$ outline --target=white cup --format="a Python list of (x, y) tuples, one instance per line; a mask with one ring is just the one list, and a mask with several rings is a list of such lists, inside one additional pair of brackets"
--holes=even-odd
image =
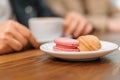
[(57, 18), (53, 17), (47, 17), (43, 18), (31, 18), (29, 21), (29, 27), (33, 35), (36, 39), (37, 41), (42, 43), (51, 41), (58, 37), (62, 36), (63, 32), (63, 19), (58, 17)]

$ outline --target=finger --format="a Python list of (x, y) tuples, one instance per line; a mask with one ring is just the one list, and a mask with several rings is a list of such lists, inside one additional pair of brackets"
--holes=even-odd
[[(26, 27), (20, 24), (17, 23), (16, 27), (18, 28), (17, 30), (33, 45), (33, 47), (38, 48), (39, 47), (39, 44), (33, 36), (31, 33)], [(26, 31), (26, 33), (24, 35), (23, 32), (21, 30)], [(17, 26), (20, 26), (20, 29)], [(20, 30), (21, 29), (21, 30)]]
[(0, 54), (9, 53), (9, 52), (13, 52), (14, 50), (8, 45), (7, 44), (5, 40), (5, 36), (4, 38), (2, 34), (0, 36)]
[(39, 44), (33, 36), (30, 36), (29, 39), (30, 43), (35, 47), (33, 48), (39, 48), (40, 44), (40, 42)]
[(73, 18), (69, 24), (68, 28), (66, 30), (66, 36), (71, 35), (74, 31), (78, 23), (78, 21), (75, 17), (74, 20)]
[(11, 36), (6, 35), (4, 36), (3, 37), (3, 38), (6, 44), (10, 46), (13, 50), (18, 51), (22, 50), (23, 46), (22, 44)]
[(82, 20), (80, 21), (79, 22), (79, 23), (76, 29), (73, 34), (75, 38), (76, 37), (77, 37), (81, 35), (87, 23), (85, 22), (87, 21)]
[(71, 22), (72, 22), (73, 18), (72, 16), (65, 18), (64, 25), (64, 34), (67, 35), (66, 32), (68, 28), (69, 27)]
[(0, 54), (4, 54), (7, 53), (15, 51), (10, 47), (9, 46), (9, 45), (4, 44), (0, 44)]
[(87, 34), (91, 32), (93, 28), (91, 24), (87, 24), (82, 33), (82, 35), (83, 35)]
[(68, 25), (70, 23), (68, 22), (72, 22), (71, 21), (74, 17), (71, 15), (67, 15), (69, 16), (65, 17), (65, 20), (64, 25)]
[[(28, 42), (26, 38), (17, 31), (14, 27), (13, 25), (12, 28), (10, 27), (7, 28), (5, 32), (7, 36), (8, 35), (11, 35), (18, 41), (24, 46), (22, 47), (25, 47), (27, 43)], [(10, 26), (10, 25), (9, 24), (9, 26)]]
[[(9, 22), (17, 28), (15, 29), (22, 34), (33, 46), (33, 47), (38, 48), (39, 46), (39, 44), (35, 39), (29, 30), (23, 25), (16, 22)], [(13, 24), (13, 23), (14, 23), (15, 24)]]

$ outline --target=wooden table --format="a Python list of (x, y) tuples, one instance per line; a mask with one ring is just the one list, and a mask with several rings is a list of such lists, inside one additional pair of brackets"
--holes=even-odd
[[(11, 54), (3, 55), (0, 56), (0, 80), (120, 80), (120, 51), (116, 51), (97, 60), (93, 61), (79, 62), (70, 62), (57, 59), (51, 57), (47, 55), (38, 49), (36, 50), (29, 50), (21, 52)], [(118, 44), (120, 44), (120, 34), (100, 34), (98, 35), (100, 39), (114, 42)]]

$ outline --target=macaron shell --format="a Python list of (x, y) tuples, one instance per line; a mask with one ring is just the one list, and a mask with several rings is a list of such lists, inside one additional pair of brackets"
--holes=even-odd
[(100, 40), (95, 36), (91, 35), (87, 35), (85, 36), (81, 36), (77, 39), (79, 42), (79, 47), (80, 51), (92, 51), (97, 50), (101, 48)]
[(62, 38), (58, 38), (53, 41), (58, 45), (68, 46), (77, 47), (79, 46), (79, 41), (78, 41), (74, 39), (66, 38), (60, 37)]
[(77, 46), (78, 47), (71, 46), (67, 46), (56, 44), (57, 47), (70, 49), (77, 49), (79, 47)]
[(53, 49), (54, 51), (58, 51), (69, 52), (80, 52), (80, 50), (78, 48), (74, 49), (63, 48), (58, 46), (54, 46)]
[(101, 48), (100, 40), (96, 37), (94, 36), (90, 36), (89, 38), (89, 34), (88, 36), (85, 36), (89, 39), (88, 44), (90, 45), (93, 50), (97, 50)]
[(85, 44), (87, 44), (83, 39), (79, 39), (79, 43), (80, 41), (79, 46), (80, 51), (91, 51), (91, 49), (89, 49), (89, 47)]

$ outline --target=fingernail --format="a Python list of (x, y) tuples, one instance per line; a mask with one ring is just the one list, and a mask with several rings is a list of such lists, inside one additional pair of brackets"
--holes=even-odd
[(74, 36), (75, 38), (79, 35), (75, 33), (75, 34), (72, 35)]

